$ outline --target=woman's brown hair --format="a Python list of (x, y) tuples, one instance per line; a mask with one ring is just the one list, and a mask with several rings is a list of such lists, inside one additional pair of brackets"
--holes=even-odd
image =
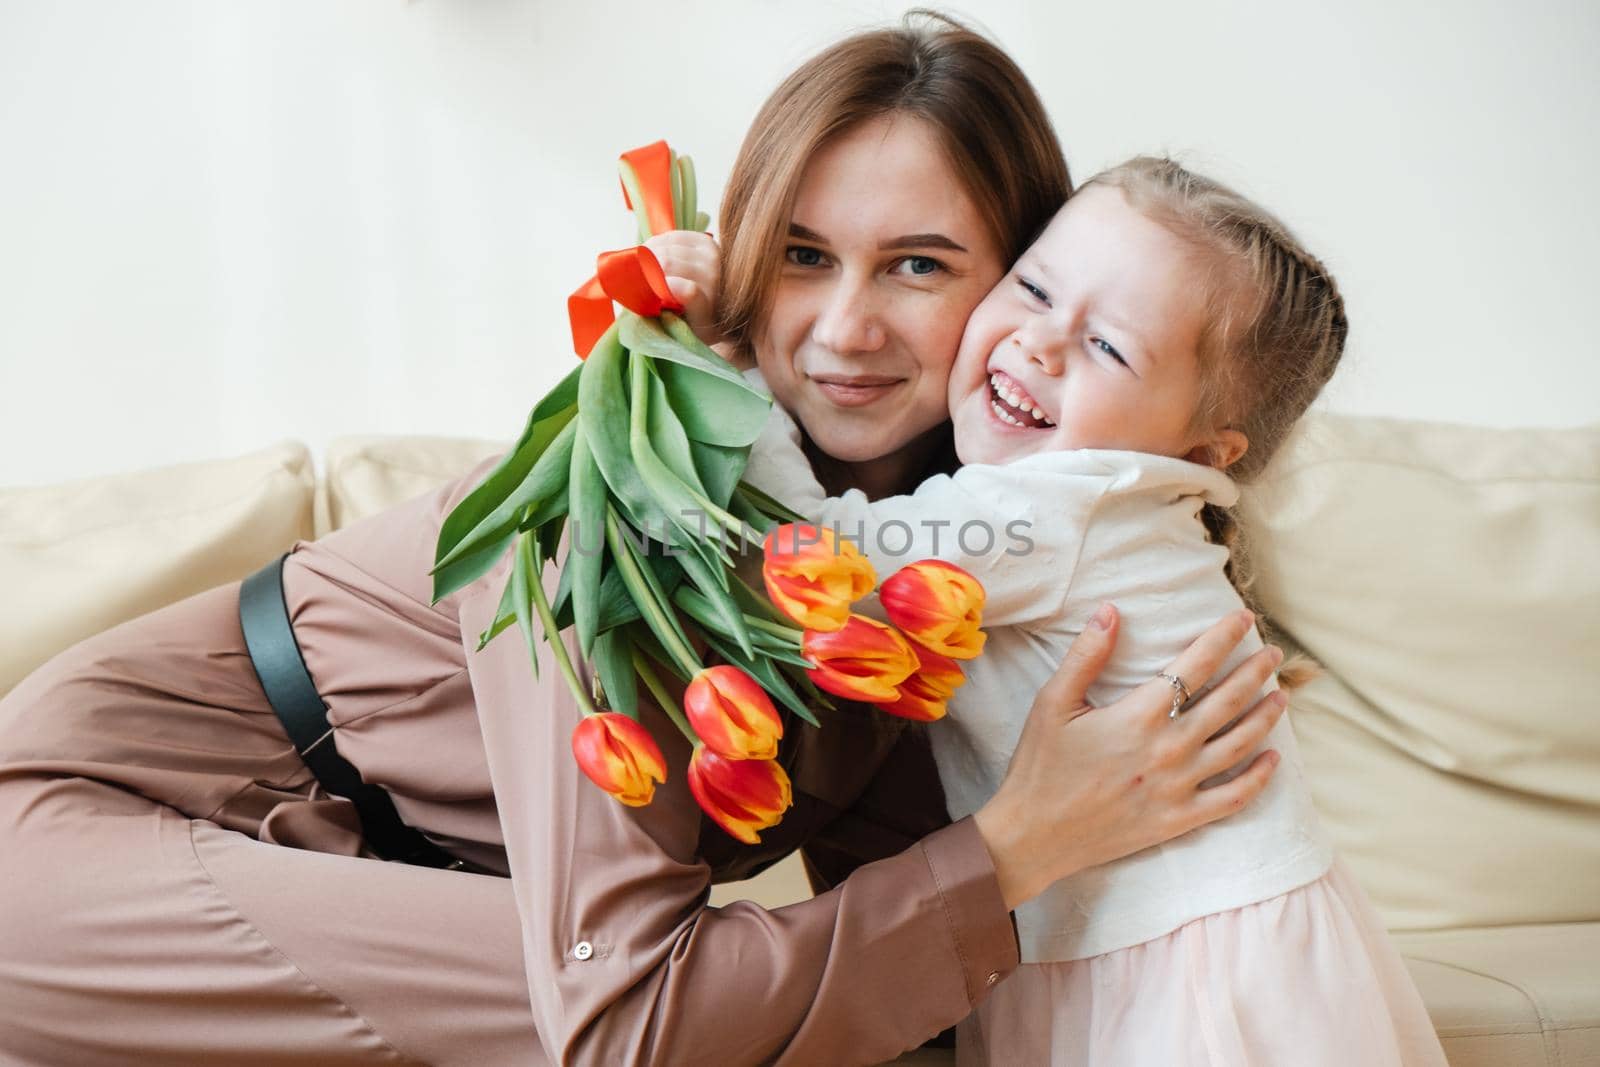
[(807, 162), (823, 144), (861, 122), (884, 115), (905, 114), (928, 122), (965, 190), (985, 220), (1007, 264), (1017, 257), (1072, 191), (1068, 169), (1046, 111), (1033, 88), (1016, 64), (993, 42), (949, 17), (921, 9), (908, 12), (899, 26), (856, 34), (832, 45), (800, 66), (771, 94), (755, 118), (734, 163), (719, 211), (723, 264), (718, 313), (720, 334), (733, 343), (736, 358), (749, 361), (776, 284), (800, 177)]

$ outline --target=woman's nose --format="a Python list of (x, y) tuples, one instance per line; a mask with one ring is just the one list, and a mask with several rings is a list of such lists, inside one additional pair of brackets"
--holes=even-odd
[(813, 339), (820, 345), (832, 351), (842, 354), (876, 351), (885, 344), (886, 333), (869, 283), (841, 279), (818, 314), (813, 326)]

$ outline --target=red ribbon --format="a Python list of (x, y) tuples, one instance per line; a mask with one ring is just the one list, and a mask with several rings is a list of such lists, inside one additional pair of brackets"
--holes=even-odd
[[(595, 274), (567, 299), (575, 352), (583, 359), (614, 322), (613, 301), (643, 317), (656, 317), (663, 311), (683, 312), (684, 306), (670, 293), (662, 267), (647, 247), (639, 246), (600, 254)], [(637, 180), (652, 233), (663, 233), (675, 228), (671, 187), (671, 154), (665, 140), (625, 153), (620, 157), (631, 165)], [(624, 187), (624, 200), (631, 210), (632, 205)]]

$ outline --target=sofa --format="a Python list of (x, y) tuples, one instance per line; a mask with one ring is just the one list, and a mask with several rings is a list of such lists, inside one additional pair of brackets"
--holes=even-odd
[[(1340, 848), (1392, 931), (1420, 987), (1453, 1067), (1600, 1064), (1600, 609), (1600, 425), (1563, 430), (1505, 430), (1317, 413), (1307, 418), (1241, 506), (1258, 599), (1283, 643), (1319, 661), (1325, 672), (1295, 695), (1290, 711), (1315, 799)], [(314, 538), (448, 480), (510, 442), (473, 439), (369, 436), (335, 439), (318, 470), (306, 445), (288, 440), (246, 455), (41, 487), (0, 489), (0, 575), (7, 607), (0, 649), (0, 695), (56, 652), (104, 628), (257, 569), (299, 538)], [(792, 858), (747, 882), (716, 887), (714, 905), (743, 896), (776, 907), (809, 892)], [(921, 1049), (899, 1063), (948, 1063), (948, 1052)]]

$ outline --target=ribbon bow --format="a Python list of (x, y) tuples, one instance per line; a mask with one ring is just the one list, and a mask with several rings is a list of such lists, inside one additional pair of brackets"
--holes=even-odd
[[(651, 251), (642, 245), (599, 254), (595, 273), (567, 299), (575, 353), (585, 359), (597, 341), (615, 321), (613, 301), (643, 317), (653, 318), (665, 311), (682, 312), (685, 306), (670, 293), (663, 269)], [(644, 210), (640, 233), (657, 234), (677, 228), (674, 211), (671, 151), (664, 140), (622, 154), (623, 196), (627, 208), (635, 210), (627, 180), (631, 173)]]

